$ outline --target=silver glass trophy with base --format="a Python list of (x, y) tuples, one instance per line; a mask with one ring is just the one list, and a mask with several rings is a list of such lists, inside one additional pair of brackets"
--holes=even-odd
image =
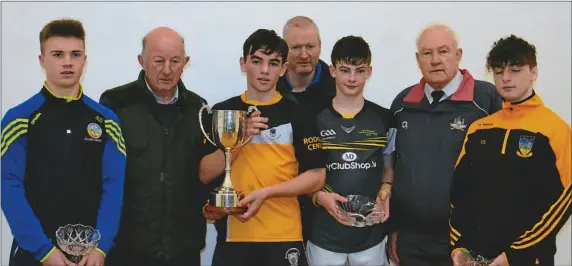
[[(248, 111), (232, 110), (211, 110), (211, 106), (204, 104), (199, 111), (199, 119), (201, 130), (205, 137), (210, 143), (219, 148), (224, 149), (225, 159), (225, 174), (223, 184), (209, 194), (209, 203), (206, 207), (206, 211), (222, 214), (241, 214), (247, 211), (247, 207), (238, 207), (238, 202), (244, 198), (244, 193), (233, 188), (231, 180), (231, 155), (233, 151), (249, 142), (252, 137), (245, 139), (247, 118), (249, 113), (258, 109), (254, 106), (249, 106)], [(202, 119), (202, 114), (205, 109), (212, 115), (212, 119), (211, 132), (212, 140), (205, 131)]]
[(56, 232), (57, 243), (59, 247), (65, 254), (68, 259), (69, 260), (74, 263), (78, 263), (82, 260), (83, 256), (87, 255), (97, 248), (101, 236), (99, 231), (90, 226), (86, 226), (79, 224), (68, 224), (68, 225), (60, 227)]

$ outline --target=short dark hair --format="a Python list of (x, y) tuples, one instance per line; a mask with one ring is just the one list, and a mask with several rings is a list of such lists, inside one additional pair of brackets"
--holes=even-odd
[(493, 68), (503, 68), (510, 65), (519, 66), (529, 65), (531, 69), (537, 66), (536, 55), (536, 47), (523, 39), (514, 35), (510, 35), (509, 37), (502, 38), (495, 42), (494, 43), (492, 48), (488, 54), (487, 59), (486, 66), (489, 71)]
[(73, 37), (81, 39), (84, 43), (85, 47), (85, 31), (83, 26), (81, 22), (77, 20), (71, 19), (57, 19), (59, 20), (54, 20), (45, 25), (39, 34), (40, 47), (43, 54), (43, 45), (45, 41), (52, 37)]
[(344, 63), (356, 66), (363, 63), (370, 64), (372, 56), (371, 51), (369, 45), (362, 37), (354, 36), (346, 36), (337, 41), (334, 45), (332, 50), (331, 57), (331, 63), (335, 66), (339, 63)]
[(244, 43), (243, 48), (243, 56), (245, 61), (248, 55), (253, 55), (256, 51), (261, 50), (264, 54), (269, 55), (276, 53), (282, 58), (282, 65), (286, 62), (288, 54), (288, 47), (285, 41), (273, 30), (262, 29), (258, 29), (248, 37)]

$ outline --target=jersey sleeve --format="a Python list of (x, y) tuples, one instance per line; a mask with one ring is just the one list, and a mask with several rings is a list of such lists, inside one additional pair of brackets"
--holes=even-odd
[(26, 168), (27, 146), (28, 117), (21, 117), (13, 109), (8, 111), (1, 121), (2, 128), (1, 139), (1, 206), (15, 240), (19, 247), (32, 253), (37, 260), (43, 262), (55, 251), (55, 246), (46, 235), (43, 230), (39, 220), (35, 215), (28, 202), (25, 195), (24, 181)]
[(396, 148), (395, 149), (395, 144), (397, 132), (396, 125), (396, 116), (392, 114), (388, 114), (389, 117), (387, 122), (388, 128), (387, 137), (386, 135), (387, 141), (386, 145), (383, 151), (384, 160), (383, 160), (385, 169), (386, 168), (393, 168), (395, 152)]
[(325, 168), (325, 154), (322, 149), (321, 140), (317, 123), (317, 120), (315, 116), (311, 116), (308, 118), (301, 118), (304, 117), (308, 117), (307, 113), (305, 116), (298, 116), (297, 120), (292, 122), (293, 138), (293, 143), (295, 151), (295, 155), (299, 163), (299, 172), (302, 173), (308, 170), (318, 168)]
[(118, 231), (123, 199), (126, 162), (126, 149), (125, 142), (117, 116), (113, 113), (109, 113), (104, 120), (106, 136), (102, 164), (102, 185), (103, 183), (102, 196), (97, 221), (97, 228), (101, 234), (101, 238), (98, 247), (99, 252), (105, 255), (113, 245), (115, 237)]

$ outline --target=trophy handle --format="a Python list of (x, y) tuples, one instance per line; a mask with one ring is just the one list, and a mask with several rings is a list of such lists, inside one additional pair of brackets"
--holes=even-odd
[(207, 109), (207, 111), (210, 115), (212, 113), (211, 108), (211, 107), (206, 104), (202, 104), (204, 105), (199, 109), (199, 122), (201, 130), (207, 140), (211, 143), (216, 147), (218, 147), (208, 136), (204, 129), (202, 119), (202, 114), (204, 109)]
[[(247, 110), (247, 113), (250, 114), (250, 113), (255, 111), (259, 111), (256, 106), (249, 106)], [(251, 134), (247, 140), (240, 144), (237, 148), (241, 147), (247, 144), (253, 137)]]

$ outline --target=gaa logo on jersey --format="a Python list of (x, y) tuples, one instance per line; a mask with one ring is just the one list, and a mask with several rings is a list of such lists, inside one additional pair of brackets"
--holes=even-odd
[(90, 123), (87, 127), (87, 131), (90, 137), (94, 139), (96, 139), (100, 138), (102, 134), (102, 130), (100, 126), (98, 124), (94, 123)]
[(351, 162), (356, 160), (357, 158), (357, 157), (356, 153), (352, 152), (346, 152), (342, 154), (342, 159), (347, 162)]

